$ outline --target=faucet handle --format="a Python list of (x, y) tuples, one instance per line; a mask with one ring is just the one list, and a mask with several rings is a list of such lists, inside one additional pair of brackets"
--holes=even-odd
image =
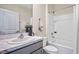
[(53, 33), (50, 34), (53, 35)]
[(55, 30), (54, 33), (57, 33)]

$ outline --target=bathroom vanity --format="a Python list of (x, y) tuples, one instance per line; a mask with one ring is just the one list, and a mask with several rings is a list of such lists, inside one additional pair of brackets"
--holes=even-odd
[[(24, 41), (21, 41), (21, 43), (16, 41), (17, 39), (15, 40), (15, 38), (11, 39), (2, 40), (2, 41), (0, 41), (0, 54), (42, 54), (42, 50), (43, 50), (43, 41), (41, 37), (31, 37), (28, 40), (27, 37), (25, 39), (23, 39)], [(15, 40), (16, 42), (12, 41)], [(19, 39), (18, 39), (19, 40)]]
[[(26, 26), (26, 28), (29, 30), (25, 32), (25, 29), (24, 31), (25, 27), (25, 25), (23, 26), (24, 28), (20, 29), (22, 27), (20, 26), (21, 20), (18, 18), (20, 18), (19, 15), (21, 15), (17, 12), (11, 11), (13, 10), (8, 10), (5, 8), (6, 9), (0, 8), (0, 54), (35, 54), (33, 53), (37, 54), (37, 53), (41, 54), (42, 52), (42, 48), (43, 44), (42, 39), (41, 37), (33, 36), (32, 35), (32, 25)], [(24, 39), (19, 39), (18, 37), (22, 38)], [(29, 16), (28, 18), (30, 19)], [(19, 35), (22, 34), (24, 35)], [(30, 33), (27, 33), (28, 32)]]
[[(17, 12), (15, 12), (11, 10), (0, 8), (0, 54), (41, 54), (42, 53), (42, 49), (43, 45), (42, 37), (32, 36), (32, 25), (26, 26), (26, 30), (27, 29), (29, 30), (25, 32), (25, 31), (24, 28), (25, 30), (25, 25), (21, 28), (23, 29), (19, 29), (22, 27), (20, 26), (21, 20), (19, 16), (20, 14)], [(24, 39), (19, 39), (18, 37), (22, 38)], [(29, 33), (30, 34), (27, 33), (28, 31)], [(30, 19), (29, 16), (28, 18)], [(24, 35), (19, 35), (22, 34)]]
[(35, 42), (26, 46), (24, 46), (18, 49), (8, 52), (7, 54), (42, 54), (42, 39), (41, 41)]

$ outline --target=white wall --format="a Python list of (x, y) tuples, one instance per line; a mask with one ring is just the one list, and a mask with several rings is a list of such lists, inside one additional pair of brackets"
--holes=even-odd
[(76, 27), (75, 32), (76, 36), (74, 37), (76, 38), (75, 42), (75, 46), (73, 47), (75, 47), (74, 52), (78, 53), (79, 55), (79, 5), (76, 5), (74, 8), (75, 14), (74, 12), (75, 15), (74, 16), (75, 22), (74, 20), (75, 29)]
[[(52, 21), (52, 24), (53, 24), (52, 26), (49, 27), (54, 27), (54, 31), (57, 31), (57, 34), (54, 34), (57, 43), (63, 44), (61, 44), (68, 47), (74, 48), (74, 42), (75, 40), (74, 39), (75, 38), (75, 34), (74, 33), (75, 31), (74, 31), (74, 26), (73, 26), (73, 23), (74, 21), (73, 21), (73, 7), (66, 8), (66, 9), (64, 8), (64, 9), (62, 9), (59, 11), (56, 9), (56, 11), (54, 15), (52, 15), (52, 13), (50, 13), (52, 16), (53, 19), (52, 20), (54, 20), (54, 21)], [(50, 29), (50, 31), (53, 31)], [(51, 20), (49, 19), (49, 20)], [(56, 6), (57, 7), (57, 6)], [(50, 24), (51, 25), (51, 24)], [(54, 25), (54, 26), (53, 25)], [(50, 34), (51, 34), (51, 33)], [(53, 40), (53, 39), (52, 40)]]
[[(35, 34), (35, 35), (40, 36), (46, 36), (46, 17), (47, 19), (46, 15), (47, 11), (46, 13), (46, 5), (44, 4), (34, 4), (33, 7), (33, 30)], [(39, 25), (39, 17), (43, 26), (43, 31), (41, 33), (38, 29)]]

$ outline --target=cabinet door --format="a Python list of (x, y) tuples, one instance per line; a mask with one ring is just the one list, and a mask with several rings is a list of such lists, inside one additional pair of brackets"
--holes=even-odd
[(31, 54), (42, 54), (43, 53), (43, 49), (42, 48), (38, 50)]

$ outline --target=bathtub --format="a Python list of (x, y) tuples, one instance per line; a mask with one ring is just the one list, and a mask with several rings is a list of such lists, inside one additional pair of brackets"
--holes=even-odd
[(49, 42), (49, 45), (55, 46), (58, 50), (58, 54), (73, 54), (73, 48), (61, 45), (62, 44), (54, 43), (50, 44)]

